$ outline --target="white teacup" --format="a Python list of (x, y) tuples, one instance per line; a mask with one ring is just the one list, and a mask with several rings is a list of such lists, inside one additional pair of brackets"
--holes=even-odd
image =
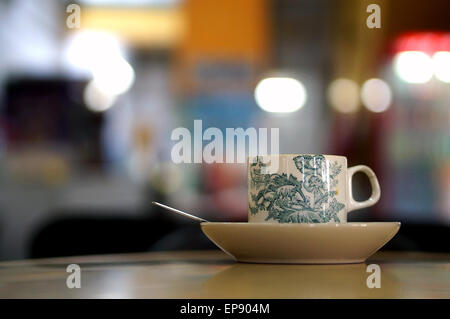
[[(297, 154), (281, 154), (279, 155), (266, 155), (249, 157), (248, 168), (248, 222), (265, 223), (347, 223), (347, 212), (374, 205), (380, 198), (380, 187), (375, 174), (369, 167), (362, 165), (347, 168), (347, 157), (331, 155)], [(372, 194), (368, 200), (361, 202), (355, 201), (352, 194), (352, 175), (359, 171), (365, 173), (369, 178), (372, 188)]]

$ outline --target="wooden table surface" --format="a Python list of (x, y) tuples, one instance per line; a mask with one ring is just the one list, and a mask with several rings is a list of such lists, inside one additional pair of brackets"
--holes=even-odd
[[(237, 263), (229, 256), (219, 251), (198, 251), (194, 252), (168, 252), (72, 257), (4, 262), (0, 263), (0, 298), (450, 298), (450, 254), (399, 253), (395, 252), (380, 252), (371, 257), (365, 264), (333, 265), (270, 265)], [(66, 272), (66, 267), (74, 262), (81, 267), (81, 288), (67, 289), (66, 280), (70, 274)], [(381, 271), (381, 288), (368, 289), (366, 281), (370, 273), (366, 272), (368, 264), (379, 264)]]

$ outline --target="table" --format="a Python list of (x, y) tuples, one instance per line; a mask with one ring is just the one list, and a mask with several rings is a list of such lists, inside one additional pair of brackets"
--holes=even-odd
[[(253, 264), (237, 263), (229, 256), (219, 251), (187, 251), (183, 252), (156, 252), (129, 254), (72, 257), (0, 262), (0, 298), (450, 298), (450, 254), (380, 252), (371, 257), (365, 264), (331, 265), (303, 265)], [(81, 288), (68, 289), (66, 283), (67, 278), (71, 273), (66, 272), (66, 266), (74, 263), (79, 264), (81, 271)], [(381, 288), (368, 288), (366, 281), (371, 274), (367, 269), (368, 264), (376, 264), (380, 266), (381, 274)]]

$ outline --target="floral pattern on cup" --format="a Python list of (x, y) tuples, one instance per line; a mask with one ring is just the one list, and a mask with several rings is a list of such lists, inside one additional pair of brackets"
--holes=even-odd
[[(337, 190), (337, 177), (342, 170), (342, 165), (335, 161), (327, 167), (325, 157), (321, 155), (301, 155), (292, 158), (298, 171), (303, 174), (301, 179), (291, 174), (281, 173), (263, 174), (263, 168), (267, 165), (257, 156), (256, 161), (250, 164), (249, 186), (258, 190), (256, 194), (251, 194), (249, 200), (249, 208), (250, 214), (255, 215), (262, 211), (267, 212), (266, 222), (271, 219), (280, 223), (326, 223), (331, 221), (339, 223), (338, 213), (345, 208), (345, 204), (336, 200)], [(324, 178), (330, 179), (325, 182)]]

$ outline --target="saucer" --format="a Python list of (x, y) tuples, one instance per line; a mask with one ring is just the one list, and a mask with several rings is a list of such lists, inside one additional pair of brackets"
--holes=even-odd
[(398, 231), (400, 227), (400, 222), (347, 223), (339, 224), (286, 224), (264, 223), (233, 223), (205, 222), (200, 226), (206, 236), (225, 252), (241, 262), (260, 263), (324, 264), (362, 263), (390, 240)]

